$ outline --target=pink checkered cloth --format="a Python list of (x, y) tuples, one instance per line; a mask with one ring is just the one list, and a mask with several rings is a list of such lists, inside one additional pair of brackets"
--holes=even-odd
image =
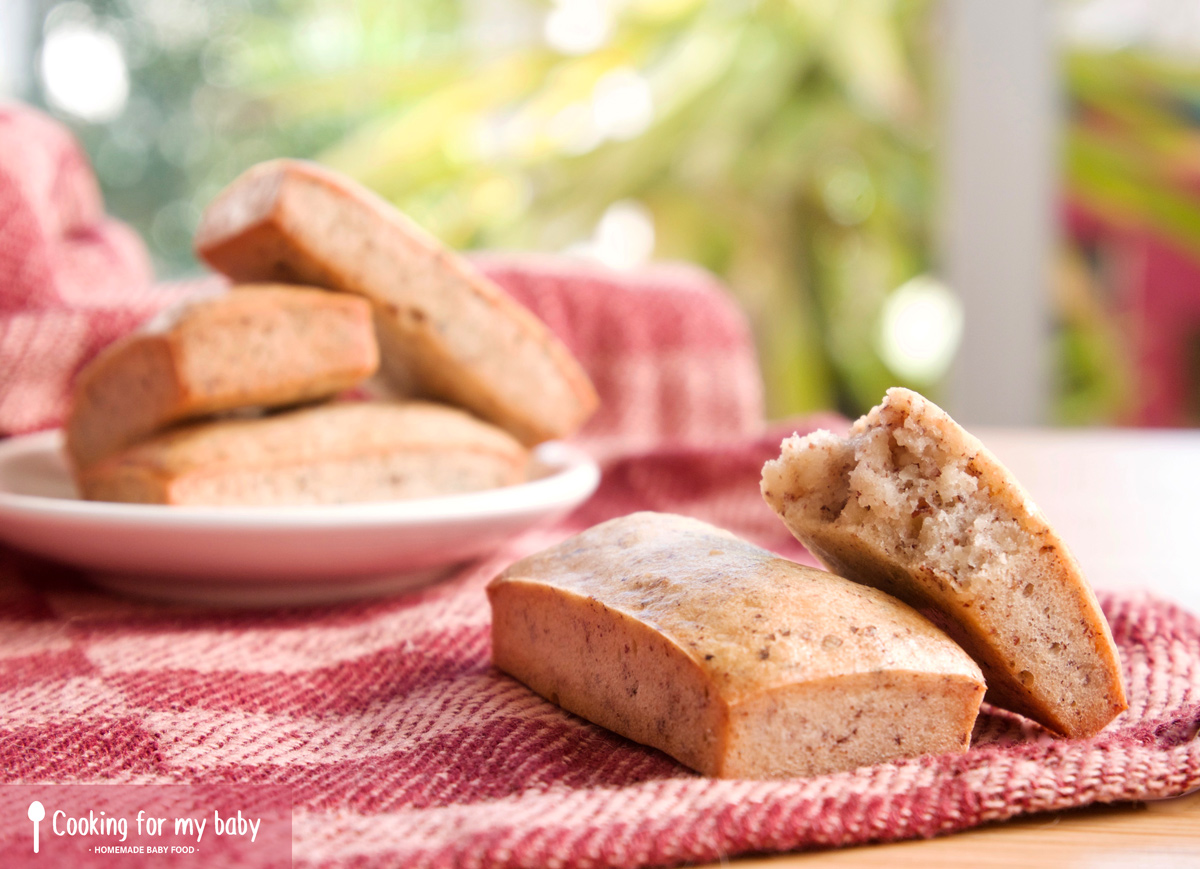
[(64, 129), (43, 116), (16, 105), (0, 104), (0, 435), (30, 431), (55, 425), (66, 411), (68, 381), (80, 365), (108, 343), (136, 326), (161, 305), (168, 294), (152, 291), (150, 264), (141, 240), (126, 227), (105, 217), (97, 184), (79, 147)]
[[(337, 606), (239, 613), (136, 602), (96, 590), (79, 572), (0, 548), (0, 782), (275, 784), (289, 787), (294, 801), (294, 859), (303, 867), (665, 867), (738, 855), (939, 835), (1028, 812), (1180, 794), (1200, 785), (1200, 619), (1146, 597), (1102, 596), (1125, 667), (1132, 708), (1093, 740), (1061, 741), (1021, 718), (984, 707), (969, 753), (916, 759), (813, 778), (779, 782), (719, 781), (698, 776), (657, 751), (632, 743), (562, 711), (490, 667), (486, 582), (512, 561), (604, 519), (647, 508), (704, 518), (797, 560), (812, 561), (757, 495), (758, 472), (783, 435), (819, 422), (764, 428), (753, 349), (743, 320), (711, 278), (683, 268), (624, 278), (550, 260), (489, 258), (484, 268), (560, 333), (594, 376), (605, 404), (583, 440), (605, 457), (599, 493), (567, 519), (511, 540), (502, 550), (417, 593)], [(65, 379), (83, 357), (146, 313), (145, 264), (134, 241), (90, 210), (85, 236), (119, 238), (103, 270), (66, 264), (76, 249), (55, 234), (62, 221), (32, 217), (46, 202), (13, 211), (14, 141), (0, 138), (0, 237), (0, 275), (39, 269), (45, 279), (0, 283), (0, 424), (16, 432), (61, 419)], [(83, 323), (32, 353), (36, 340), (12, 337), (17, 317), (34, 336), (58, 321)], [(71, 186), (65, 178), (36, 184), (19, 171), (36, 195)], [(15, 123), (62, 142), (47, 124), (18, 117)], [(75, 157), (54, 162), (65, 175), (82, 171), (82, 162)], [(21, 359), (41, 359), (45, 366), (29, 376)]]

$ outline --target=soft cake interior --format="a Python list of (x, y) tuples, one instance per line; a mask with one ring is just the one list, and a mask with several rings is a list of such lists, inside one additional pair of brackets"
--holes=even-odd
[(1027, 536), (1017, 516), (990, 498), (980, 480), (982, 472), (971, 457), (949, 453), (939, 438), (913, 418), (886, 407), (877, 422), (857, 428), (846, 441), (829, 434), (822, 438), (814, 456), (795, 455), (817, 478), (826, 477), (822, 497), (805, 500), (804, 507), (812, 520), (857, 528), (860, 535), (895, 557), (933, 569), (939, 578), (958, 591), (969, 591), (973, 582), (1010, 582), (1014, 559), (1020, 559)]
[(990, 699), (1069, 734), (1096, 730), (1124, 705), (1123, 699), (1095, 685), (1112, 685), (1114, 662), (1097, 653), (1103, 622), (1073, 560), (1022, 490), (983, 447), (922, 398), (894, 395), (857, 422), (846, 439), (825, 431), (785, 440), (781, 458), (764, 466), (763, 493), (800, 540), (834, 572), (883, 589), (924, 610), (980, 663), (988, 682)]

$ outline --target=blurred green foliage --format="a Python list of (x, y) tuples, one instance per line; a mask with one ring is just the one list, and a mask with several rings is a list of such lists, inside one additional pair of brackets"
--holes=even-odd
[[(551, 47), (542, 28), (554, 6), (532, 0), (93, 0), (68, 5), (118, 35), (131, 68), (132, 92), (126, 110), (110, 124), (75, 126), (97, 166), (111, 210), (147, 235), (163, 277), (195, 271), (188, 241), (200, 210), (219, 188), (255, 161), (281, 155), (311, 157), (360, 179), (454, 247), (558, 250), (588, 239), (611, 203), (634, 200), (653, 216), (656, 258), (693, 260), (725, 278), (748, 313), (757, 335), (772, 416), (832, 406), (857, 413), (898, 380), (877, 354), (880, 305), (890, 290), (930, 267), (932, 188), (930, 4), (927, 0), (637, 0), (607, 4), (609, 36), (593, 49), (576, 55)], [(618, 104), (614, 129), (597, 128), (605, 93), (653, 107), (647, 117), (628, 117), (629, 105)]]

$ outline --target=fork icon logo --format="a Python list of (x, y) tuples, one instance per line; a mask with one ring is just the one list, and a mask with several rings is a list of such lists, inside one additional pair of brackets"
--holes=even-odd
[(39, 853), (39, 841), (40, 823), (45, 817), (45, 810), (43, 804), (37, 800), (33, 800), (28, 809), (28, 817), (33, 823), (33, 849), (34, 853)]

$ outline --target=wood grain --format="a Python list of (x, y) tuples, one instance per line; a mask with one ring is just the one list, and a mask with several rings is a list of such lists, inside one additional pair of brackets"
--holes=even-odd
[(1038, 815), (975, 829), (938, 839), (911, 841), (838, 850), (725, 861), (710, 867), (729, 866), (733, 869), (820, 869), (824, 867), (921, 867), (925, 869), (944, 867), (1010, 867), (1060, 869), (1122, 869), (1126, 867), (1163, 867), (1167, 869), (1200, 869), (1200, 791), (1183, 797), (1155, 802), (1093, 807)]

